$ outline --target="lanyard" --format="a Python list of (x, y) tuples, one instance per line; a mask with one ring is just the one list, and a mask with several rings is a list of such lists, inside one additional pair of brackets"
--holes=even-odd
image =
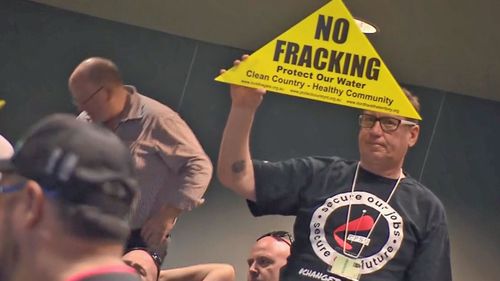
[[(359, 258), (366, 245), (363, 242), (361, 248), (356, 255), (350, 253), (346, 251), (347, 235), (349, 228), (349, 221), (351, 212), (352, 200), (352, 196), (354, 192), (360, 165), (359, 161), (357, 164), (355, 173), (351, 189), (351, 196), (349, 197), (349, 201), (348, 212), (346, 220), (346, 229), (344, 237), (343, 250), (343, 254), (352, 258)], [(393, 188), (388, 198), (385, 203), (389, 202), (396, 190), (403, 176), (402, 169), (396, 183)], [(379, 220), (381, 216), (381, 212), (380, 211), (377, 217), (366, 238), (368, 241)], [(364, 216), (365, 211), (363, 211)]]

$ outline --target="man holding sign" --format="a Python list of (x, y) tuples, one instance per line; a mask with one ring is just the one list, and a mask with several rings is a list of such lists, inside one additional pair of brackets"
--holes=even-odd
[[(402, 166), (408, 149), (416, 144), (420, 129), (417, 121), (399, 116), (363, 110), (359, 117), (359, 141), (360, 161), (350, 161), (336, 157), (309, 157), (272, 163), (265, 161), (252, 160), (249, 145), (249, 137), (254, 117), (266, 91), (231, 84), (232, 105), (221, 143), (217, 172), (221, 183), (247, 199), (251, 212), (256, 216), (275, 214), (297, 216), (294, 228), (295, 241), (286, 267), (282, 270), (280, 280), (369, 280), (442, 281), (451, 280), (449, 244), (445, 212), (441, 202), (430, 190), (403, 172)], [(405, 91), (414, 108), (419, 111), (418, 98)], [(234, 65), (239, 65), (241, 61), (237, 60)]]

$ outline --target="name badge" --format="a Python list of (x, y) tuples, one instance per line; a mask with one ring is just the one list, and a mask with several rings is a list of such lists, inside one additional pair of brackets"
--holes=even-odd
[(337, 275), (354, 281), (358, 281), (361, 275), (361, 263), (354, 259), (348, 257), (342, 256), (337, 256), (332, 263), (331, 267), (329, 271), (330, 272)]
[(347, 238), (348, 241), (355, 242), (359, 243), (365, 246), (368, 246), (370, 242), (370, 239), (366, 237), (350, 234), (349, 234)]

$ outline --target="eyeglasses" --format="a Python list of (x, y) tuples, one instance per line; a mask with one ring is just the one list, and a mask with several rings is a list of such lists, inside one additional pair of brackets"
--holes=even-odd
[(399, 119), (391, 117), (377, 117), (373, 115), (367, 114), (360, 114), (359, 117), (359, 123), (360, 127), (365, 128), (373, 128), (376, 122), (379, 121), (381, 127), (383, 131), (387, 133), (396, 131), (401, 124), (411, 126), (415, 126), (419, 124), (411, 121)]
[(0, 185), (0, 194), (3, 193), (7, 193), (16, 192), (20, 190), (25, 186), (26, 182), (21, 182), (16, 184), (10, 185)]
[(281, 241), (289, 245), (290, 246), (294, 241), (292, 236), (289, 232), (285, 231), (273, 231), (268, 233), (267, 233), (259, 237), (256, 241), (258, 241), (265, 237), (272, 237), (279, 241)]
[(73, 104), (77, 106), (79, 105), (82, 106), (86, 104), (105, 87), (103, 86), (101, 86), (88, 97), (84, 100), (81, 102), (79, 102), (74, 99), (73, 100)]

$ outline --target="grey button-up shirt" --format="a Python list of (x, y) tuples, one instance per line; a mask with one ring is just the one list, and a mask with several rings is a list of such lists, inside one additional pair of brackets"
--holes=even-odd
[[(211, 162), (188, 125), (182, 120), (178, 114), (164, 104), (140, 94), (131, 86), (125, 86), (130, 94), (128, 103), (120, 116), (120, 120), (115, 132), (130, 149), (135, 165), (141, 193), (138, 207), (132, 218), (132, 228), (140, 228), (151, 215), (165, 205), (175, 207), (184, 210), (190, 210), (204, 202), (202, 197), (206, 190), (210, 181), (213, 169)], [(78, 118), (91, 120), (86, 112), (82, 112)]]

